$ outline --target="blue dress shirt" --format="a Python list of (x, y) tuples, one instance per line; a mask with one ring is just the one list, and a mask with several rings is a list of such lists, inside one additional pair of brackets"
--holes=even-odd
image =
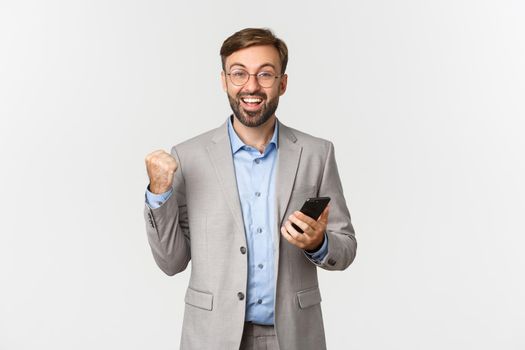
[(248, 250), (248, 277), (245, 319), (254, 323), (270, 325), (274, 323), (275, 268), (274, 263), (274, 238), (276, 234), (275, 211), (275, 175), (278, 141), (278, 126), (277, 122), (272, 137), (262, 154), (255, 148), (244, 144), (234, 130), (230, 119), (228, 129), (233, 157), (237, 185), (241, 205)]
[[(281, 236), (276, 233), (277, 226), (275, 219), (275, 177), (277, 164), (278, 146), (278, 123), (276, 122), (273, 136), (262, 154), (256, 149), (243, 143), (233, 128), (232, 122), (230, 117), (228, 128), (237, 184), (241, 205), (248, 251), (248, 276), (245, 320), (259, 324), (274, 325), (275, 286), (274, 245), (274, 238)], [(173, 189), (157, 196), (146, 189), (146, 203), (152, 208), (158, 208), (171, 196)], [(319, 250), (313, 253), (304, 252), (313, 260), (320, 261), (326, 256), (328, 245), (326, 233), (323, 244)]]

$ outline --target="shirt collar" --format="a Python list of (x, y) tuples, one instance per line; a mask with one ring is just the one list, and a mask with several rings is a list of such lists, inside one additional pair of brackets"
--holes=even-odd
[[(245, 146), (249, 147), (241, 140), (235, 131), (233, 127), (232, 120), (234, 117), (232, 114), (228, 120), (228, 131), (232, 152), (233, 155), (240, 149)], [(278, 147), (278, 134), (279, 124), (277, 118), (276, 120), (274, 130), (272, 137), (269, 143), (265, 149), (265, 154), (269, 151), (269, 147), (272, 142), (277, 150)]]

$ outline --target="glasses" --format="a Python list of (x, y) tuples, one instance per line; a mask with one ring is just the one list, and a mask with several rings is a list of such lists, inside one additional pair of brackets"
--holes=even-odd
[(248, 81), (250, 76), (255, 76), (259, 85), (262, 87), (267, 88), (272, 87), (276, 79), (282, 76), (278, 76), (271, 72), (266, 71), (262, 71), (256, 74), (249, 74), (246, 70), (240, 69), (235, 69), (226, 74), (229, 76), (232, 83), (237, 86), (241, 86), (245, 85)]

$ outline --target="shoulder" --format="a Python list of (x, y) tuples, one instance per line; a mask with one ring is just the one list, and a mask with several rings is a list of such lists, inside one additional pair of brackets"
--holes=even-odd
[(185, 154), (194, 154), (200, 151), (205, 151), (208, 146), (216, 139), (222, 135), (227, 136), (227, 129), (225, 124), (223, 124), (216, 128), (207, 131), (193, 137), (177, 144), (172, 147), (172, 154), (176, 151), (178, 155)]
[(282, 133), (283, 137), (289, 138), (293, 142), (303, 147), (303, 150), (307, 151), (325, 153), (331, 148), (333, 148), (332, 142), (326, 139), (315, 136), (299, 130), (280, 123), (280, 128), (279, 132)]
[(176, 148), (178, 150), (183, 151), (189, 149), (193, 149), (196, 147), (198, 147), (206, 145), (211, 142), (212, 139), (217, 129), (213, 129), (208, 131), (207, 131), (177, 144), (172, 147)]

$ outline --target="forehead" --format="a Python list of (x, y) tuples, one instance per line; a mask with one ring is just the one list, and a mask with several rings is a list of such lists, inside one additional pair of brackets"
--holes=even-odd
[(236, 51), (226, 58), (225, 64), (226, 70), (235, 65), (240, 65), (250, 70), (255, 70), (261, 67), (261, 66), (269, 64), (274, 66), (276, 70), (280, 70), (281, 65), (278, 51), (273, 45), (256, 45), (258, 46), (253, 46)]

